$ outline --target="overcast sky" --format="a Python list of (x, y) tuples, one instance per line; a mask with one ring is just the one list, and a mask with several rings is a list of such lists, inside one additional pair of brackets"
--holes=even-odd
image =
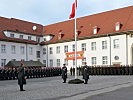
[[(19, 19), (36, 23), (44, 25), (47, 25), (60, 22), (63, 21), (69, 20), (69, 16), (71, 11), (71, 6), (74, 1), (75, 0), (0, 0), (0, 16), (2, 17), (11, 18), (15, 18)], [(103, 12), (107, 11), (124, 7), (131, 6), (133, 5), (133, 0), (78, 0), (77, 17), (81, 17), (94, 14)]]

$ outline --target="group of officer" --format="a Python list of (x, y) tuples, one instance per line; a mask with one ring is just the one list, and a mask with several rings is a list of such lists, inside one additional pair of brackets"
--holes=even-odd
[[(111, 65), (113, 66), (87, 66), (90, 68), (89, 73), (91, 75), (133, 75), (133, 65), (128, 66), (130, 65), (125, 66), (127, 65), (115, 66)], [(78, 76), (82, 75), (83, 67), (82, 65), (81, 67), (77, 67), (77, 75), (80, 75)], [(75, 68), (72, 68), (71, 66), (70, 71), (70, 75), (74, 75), (73, 76), (75, 75)]]
[[(79, 76), (81, 72), (80, 71), (82, 71), (83, 79), (85, 80), (84, 83), (85, 84), (89, 83), (88, 82), (90, 69), (87, 65), (86, 61), (84, 64), (84, 66), (82, 66), (82, 70), (79, 71), (78, 75), (79, 73)], [(62, 75), (63, 83), (66, 83), (67, 75), (67, 68), (65, 64), (63, 64), (62, 71)], [(72, 75), (71, 71), (72, 72), (73, 72), (74, 75), (75, 71), (76, 70), (72, 71), (72, 69), (70, 69), (70, 74)], [(79, 70), (79, 69), (78, 68), (78, 70)]]
[[(89, 75), (133, 75), (133, 65), (125, 65), (121, 66), (95, 66), (97, 67), (93, 66), (88, 66), (89, 70), (88, 71)], [(25, 74), (27, 78), (39, 78), (44, 77), (59, 76), (62, 74), (62, 70), (64, 70), (60, 68), (62, 67), (43, 67), (45, 68), (37, 67), (25, 67)], [(18, 71), (17, 68), (0, 68), (0, 80), (10, 80), (17, 79), (18, 75)], [(77, 67), (77, 74), (80, 75), (78, 76), (83, 75), (83, 66), (79, 67)], [(70, 75), (75, 75), (75, 68), (72, 68), (71, 66), (70, 71)], [(64, 64), (63, 67), (65, 66)]]
[(131, 66), (127, 65), (115, 66), (111, 65), (113, 66), (99, 66), (95, 67), (89, 66), (90, 68), (90, 75), (133, 75), (133, 65), (129, 65)]
[[(87, 66), (87, 65), (86, 61), (83, 66), (79, 67), (77, 67), (77, 75), (80, 75), (78, 76), (82, 75), (84, 80), (84, 83), (87, 84), (88, 83), (89, 75), (133, 75), (133, 65), (129, 65), (131, 66), (127, 65), (115, 66), (116, 65), (108, 66)], [(72, 68), (71, 66), (70, 71), (70, 75), (72, 75), (70, 76), (75, 75), (75, 68)]]
[[(61, 74), (61, 68), (59, 67), (43, 67), (45, 68), (37, 67), (24, 67), (25, 71), (25, 76), (28, 78), (38, 78), (45, 77), (60, 76)], [(11, 80), (19, 78), (18, 77), (18, 68), (1, 68), (0, 71), (0, 80)]]

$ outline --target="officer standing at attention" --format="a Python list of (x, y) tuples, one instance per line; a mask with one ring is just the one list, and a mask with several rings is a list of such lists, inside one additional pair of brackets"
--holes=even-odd
[(18, 69), (18, 84), (20, 87), (20, 91), (26, 91), (23, 89), (23, 85), (26, 84), (25, 74), (24, 69), (22, 61), (21, 64), (19, 68)]
[(63, 64), (62, 71), (62, 78), (64, 82), (62, 83), (66, 83), (67, 75), (67, 68), (65, 64)]
[(84, 81), (85, 80), (84, 84), (88, 84), (89, 74), (89, 67), (88, 67), (86, 62), (85, 61), (83, 68), (82, 72), (83, 71), (82, 73)]

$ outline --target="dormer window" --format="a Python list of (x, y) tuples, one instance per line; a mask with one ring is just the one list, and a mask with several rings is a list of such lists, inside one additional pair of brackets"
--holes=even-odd
[(93, 28), (93, 34), (97, 34), (98, 30), (98, 27), (96, 26), (94, 27)]
[(44, 41), (46, 41), (46, 38), (44, 38)]
[(31, 36), (28, 36), (28, 40), (31, 40)]
[(118, 21), (115, 25), (115, 31), (119, 31), (121, 27), (120, 21), (119, 23)]
[(12, 33), (10, 33), (10, 37), (14, 38), (14, 34)]
[(61, 32), (59, 32), (58, 36), (58, 40), (59, 40), (65, 35)]
[(40, 42), (40, 38), (38, 36), (37, 38), (37, 42), (39, 43)]
[(23, 35), (19, 35), (19, 38), (22, 39), (23, 39)]

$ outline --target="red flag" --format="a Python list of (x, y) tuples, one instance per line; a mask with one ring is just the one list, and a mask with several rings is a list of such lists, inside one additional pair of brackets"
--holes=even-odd
[[(77, 0), (74, 0), (76, 1), (72, 4), (72, 8), (71, 13), (69, 17), (69, 19), (76, 17), (75, 16), (75, 8), (77, 7)], [(76, 3), (76, 7), (75, 6)]]

